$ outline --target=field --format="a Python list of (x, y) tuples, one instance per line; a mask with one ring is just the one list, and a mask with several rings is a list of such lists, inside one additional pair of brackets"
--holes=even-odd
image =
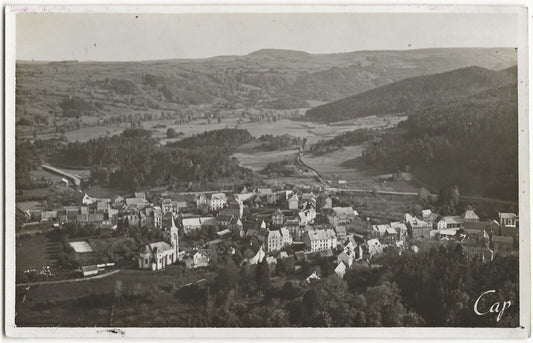
[[(169, 318), (173, 318), (173, 326), (186, 326), (186, 323), (179, 323), (179, 313), (202, 310), (202, 305), (186, 303), (176, 297), (176, 292), (182, 285), (202, 279), (211, 279), (213, 274), (203, 271), (192, 271), (176, 266), (171, 266), (165, 270), (157, 272), (153, 272), (138, 270), (122, 270), (118, 273), (104, 278), (73, 283), (42, 285), (31, 287), (23, 304), (19, 304), (16, 320), (17, 325), (26, 326), (108, 326), (112, 325), (123, 326), (133, 325), (158, 326), (158, 320)], [(111, 309), (114, 313), (111, 318)]]
[[(361, 128), (384, 128), (394, 126), (406, 116), (390, 116), (378, 117), (372, 116), (330, 125), (303, 121), (295, 121), (288, 119), (283, 119), (276, 121), (243, 122), (239, 123), (239, 118), (222, 118), (220, 123), (213, 119), (210, 124), (206, 119), (199, 119), (183, 124), (176, 124), (174, 120), (161, 120), (143, 121), (141, 124), (143, 128), (152, 130), (154, 137), (160, 139), (162, 143), (179, 139), (166, 139), (166, 132), (169, 127), (184, 134), (181, 138), (212, 130), (237, 127), (248, 130), (252, 136), (257, 137), (267, 134), (279, 135), (288, 134), (308, 139), (308, 144), (312, 144), (321, 139), (327, 139), (344, 132)], [(95, 138), (120, 134), (125, 128), (130, 127), (129, 123), (123, 123), (112, 126), (106, 126), (88, 127), (66, 132), (65, 136), (68, 141), (86, 141)], [(59, 133), (39, 134), (37, 139), (59, 138)], [(158, 125), (162, 127), (153, 127)]]
[(407, 181), (395, 181), (397, 182), (381, 181), (384, 179), (390, 178), (392, 174), (385, 174), (380, 170), (369, 165), (362, 160), (362, 154), (365, 148), (363, 144), (356, 146), (347, 146), (330, 153), (324, 155), (318, 156), (307, 154), (302, 157), (303, 162), (317, 171), (324, 179), (332, 181), (332, 186), (338, 186), (337, 180), (343, 180), (347, 181), (347, 187), (366, 190), (390, 191), (411, 192), (418, 192), (417, 184)]
[(60, 242), (52, 240), (44, 235), (35, 235), (28, 238), (18, 238), (16, 241), (16, 271), (24, 271), (30, 269), (39, 269), (45, 266), (52, 266), (56, 264), (57, 256), (62, 248)]

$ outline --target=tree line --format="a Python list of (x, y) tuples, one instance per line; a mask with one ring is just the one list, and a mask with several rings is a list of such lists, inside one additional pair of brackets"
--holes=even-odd
[(411, 166), (415, 173), (419, 172), (430, 180), (439, 180), (439, 184), (457, 184), (464, 192), (515, 200), (518, 196), (518, 117), (516, 84), (481, 93), (466, 100), (423, 110), (412, 114), (400, 125), (408, 130), (406, 134), (390, 132), (363, 154), (364, 159), (374, 165), (391, 170), (408, 170)]

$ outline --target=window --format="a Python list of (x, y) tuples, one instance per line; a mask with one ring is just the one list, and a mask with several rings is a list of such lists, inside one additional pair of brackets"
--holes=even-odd
[(147, 264), (148, 264), (148, 258), (145, 258), (144, 263)]

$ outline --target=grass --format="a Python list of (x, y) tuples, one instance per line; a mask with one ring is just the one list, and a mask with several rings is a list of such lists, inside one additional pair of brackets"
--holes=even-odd
[(16, 239), (16, 271), (24, 271), (30, 269), (39, 269), (45, 266), (52, 266), (56, 264), (57, 260), (57, 256), (62, 249), (60, 241), (55, 241), (43, 235), (36, 235), (28, 238)]
[[(109, 326), (111, 305), (115, 304), (113, 320), (113, 325), (120, 326), (152, 326), (157, 325), (156, 318), (172, 318), (176, 321), (180, 313), (186, 313), (201, 310), (201, 305), (191, 306), (180, 301), (175, 295), (175, 291), (185, 284), (205, 278), (210, 280), (214, 275), (204, 271), (187, 270), (178, 266), (171, 266), (165, 270), (157, 272), (138, 270), (123, 270), (118, 273), (108, 277), (76, 283), (70, 283), (51, 285), (41, 285), (37, 287), (31, 287), (27, 295), (27, 301), (19, 307), (16, 321), (17, 325), (22, 326)], [(122, 285), (122, 300), (116, 300), (114, 296), (116, 285), (120, 281)], [(142, 294), (124, 299), (125, 296), (138, 292)], [(79, 304), (86, 299), (90, 299), (87, 303)], [(172, 326), (181, 326), (178, 321)]]
[(338, 186), (337, 180), (346, 180), (348, 188), (353, 188), (371, 190), (375, 189), (381, 191), (391, 191), (414, 192), (418, 192), (418, 187), (413, 183), (404, 181), (388, 182), (382, 182), (381, 179), (389, 178), (391, 174), (382, 173), (383, 171), (369, 165), (362, 160), (362, 155), (365, 149), (365, 145), (357, 145), (343, 147), (332, 152), (318, 156), (307, 154), (302, 157), (303, 162), (315, 169), (327, 180), (332, 181), (332, 186)]

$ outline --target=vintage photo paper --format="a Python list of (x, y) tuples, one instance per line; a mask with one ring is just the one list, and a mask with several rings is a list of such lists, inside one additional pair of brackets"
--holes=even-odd
[(527, 6), (407, 6), (257, 5), (167, 6), (10, 6), (6, 7), (5, 148), (6, 155), (5, 326), (8, 337), (350, 338), (355, 337), (524, 338), (530, 335), (529, 127)]

